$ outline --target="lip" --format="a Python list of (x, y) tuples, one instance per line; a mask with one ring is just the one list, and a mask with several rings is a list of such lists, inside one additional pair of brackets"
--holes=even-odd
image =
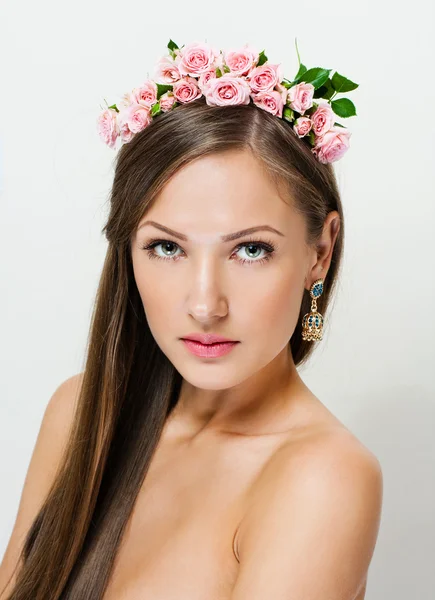
[(198, 342), (205, 345), (209, 344), (229, 342), (233, 343), (237, 343), (237, 340), (233, 340), (225, 337), (213, 334), (197, 334), (193, 333), (182, 337), (181, 340), (190, 340)]
[(220, 342), (209, 344), (203, 344), (200, 342), (194, 340), (181, 338), (186, 348), (193, 354), (200, 357), (207, 358), (215, 358), (223, 356), (229, 353), (239, 342), (230, 341), (224, 342)]

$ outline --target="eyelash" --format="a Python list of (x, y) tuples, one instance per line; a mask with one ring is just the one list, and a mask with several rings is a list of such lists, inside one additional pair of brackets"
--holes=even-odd
[[(255, 239), (248, 239), (236, 247), (233, 252), (237, 252), (243, 247), (252, 245), (257, 246), (266, 251), (267, 253), (262, 259), (238, 259), (243, 264), (248, 264), (248, 265), (265, 263), (272, 258), (275, 251), (275, 247), (271, 240), (260, 241)], [(147, 253), (150, 258), (155, 258), (165, 260), (176, 261), (181, 257), (166, 257), (160, 256), (154, 252), (154, 248), (159, 245), (168, 242), (176, 246), (180, 247), (177, 243), (166, 239), (149, 240), (142, 248), (143, 250), (147, 250)]]

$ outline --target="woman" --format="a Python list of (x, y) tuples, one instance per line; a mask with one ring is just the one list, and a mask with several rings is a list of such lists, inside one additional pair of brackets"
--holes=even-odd
[[(108, 247), (93, 315), (84, 370), (61, 384), (48, 404), (23, 491), (15, 526), (0, 570), (1, 600), (43, 599), (264, 600), (282, 598), (354, 600), (364, 598), (368, 571), (378, 532), (382, 499), (382, 474), (377, 458), (329, 411), (303, 381), (296, 369), (311, 356), (339, 271), (344, 239), (343, 211), (332, 166), (321, 162), (285, 121), (251, 103), (243, 106), (210, 106), (200, 96), (160, 115), (122, 146), (117, 159), (108, 220), (104, 227)], [(316, 326), (302, 322), (309, 309), (322, 320)], [(317, 281), (318, 298), (313, 311), (313, 288)], [(186, 340), (197, 335), (204, 344)], [(218, 335), (231, 342), (215, 343)]]

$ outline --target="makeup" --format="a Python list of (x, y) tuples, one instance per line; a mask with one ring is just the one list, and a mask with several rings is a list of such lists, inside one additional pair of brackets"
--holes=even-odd
[(225, 355), (229, 353), (239, 342), (227, 342), (208, 344), (202, 344), (196, 341), (184, 339), (180, 340), (185, 344), (186, 348), (192, 353), (197, 356), (205, 358), (217, 358)]

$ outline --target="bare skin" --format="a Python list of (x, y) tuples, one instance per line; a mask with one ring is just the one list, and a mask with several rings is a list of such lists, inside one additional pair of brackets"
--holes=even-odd
[[(263, 510), (262, 497), (274, 488), (275, 477), (289, 461), (289, 457), (302, 457), (307, 450), (348, 456), (353, 452), (366, 456), (369, 452), (323, 405), (303, 384), (293, 398), (293, 411), (275, 432), (260, 435), (218, 434), (203, 429), (199, 435), (192, 435), (191, 427), (175, 412), (167, 422), (120, 546), (104, 600), (131, 600), (151, 598), (155, 600), (188, 599), (233, 600), (232, 594), (242, 566), (249, 557), (243, 546), (243, 538), (248, 539), (250, 531), (256, 531), (256, 511)], [(14, 570), (24, 538), (50, 487), (64, 449), (83, 375), (78, 374), (63, 382), (55, 392), (47, 406), (27, 474), (14, 528), (0, 567), (0, 593), (0, 600), (4, 600), (12, 590), (15, 579)], [(358, 595), (336, 596), (345, 600), (363, 600), (365, 592), (365, 577), (363, 577)], [(279, 548), (273, 543), (263, 545), (264, 558), (278, 556)], [(364, 528), (377, 521), (378, 515), (373, 513)], [(304, 557), (309, 564), (311, 555), (307, 553)], [(281, 511), (280, 518), (285, 521), (285, 511)], [(290, 577), (296, 579), (297, 570)]]
[[(267, 475), (290, 454), (302, 453), (308, 448), (330, 448), (337, 452), (353, 451), (367, 454), (368, 450), (348, 431), (300, 381), (299, 393), (287, 422), (281, 422), (280, 431), (258, 435), (229, 434), (204, 431), (192, 438), (187, 437), (185, 424), (177, 416), (168, 421), (126, 530), (105, 595), (103, 600), (150, 598), (158, 600), (231, 600), (243, 556), (241, 545), (242, 535), (256, 524), (250, 519), (268, 488), (273, 489), (273, 479)], [(362, 579), (358, 594), (345, 600), (364, 600), (367, 579)], [(264, 548), (264, 556), (273, 555), (277, 550), (273, 546)]]
[[(306, 246), (304, 219), (278, 193), (251, 153), (239, 151), (204, 157), (178, 171), (167, 184), (132, 237), (132, 259), (135, 278), (152, 334), (160, 347), (184, 378), (179, 400), (165, 427), (121, 542), (104, 600), (262, 600), (292, 598), (303, 600), (363, 600), (368, 569), (376, 540), (381, 509), (382, 479), (378, 461), (303, 383), (287, 347), (297, 322), (303, 292), (318, 278), (326, 279), (339, 226), (339, 213), (329, 212), (317, 248)], [(23, 496), (33, 499), (31, 512), (25, 498), (0, 574), (0, 585), (10, 571), (18, 546), (44, 492), (34, 495), (38, 471), (44, 471), (46, 459), (55, 460), (49, 432), (41, 439)], [(218, 359), (201, 359), (189, 353), (180, 338), (192, 332), (221, 334), (239, 342), (229, 354)], [(268, 241), (276, 247), (272, 259), (259, 264), (247, 252), (246, 236), (223, 243), (221, 236), (265, 223), (280, 232), (257, 232), (249, 237), (250, 243)], [(154, 238), (168, 240), (165, 260), (155, 260), (142, 248)], [(50, 411), (61, 421), (69, 413), (55, 403)], [(67, 426), (54, 424), (49, 429), (57, 439)], [(171, 233), (145, 223), (146, 219), (170, 229)], [(153, 251), (164, 258), (162, 244)], [(172, 232), (178, 232), (189, 238), (181, 240)], [(65, 392), (59, 405), (67, 403)]]

